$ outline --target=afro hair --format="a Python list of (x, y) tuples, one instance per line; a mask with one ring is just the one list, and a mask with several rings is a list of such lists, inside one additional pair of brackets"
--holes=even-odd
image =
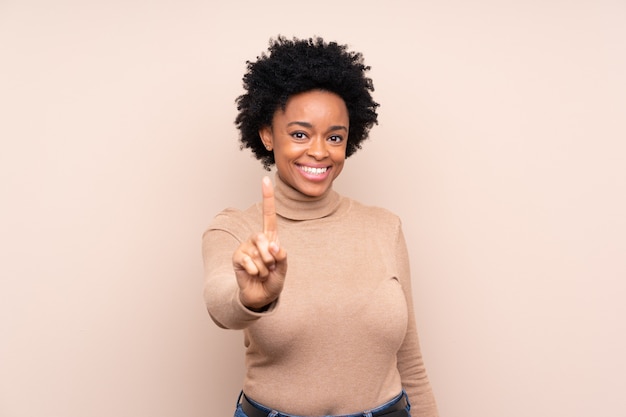
[(269, 170), (275, 162), (273, 153), (263, 146), (259, 133), (260, 128), (271, 125), (274, 114), (277, 110), (284, 109), (289, 98), (296, 94), (313, 90), (322, 90), (334, 93), (341, 97), (345, 103), (348, 111), (350, 125), (346, 151), (347, 158), (360, 149), (362, 141), (366, 139), (372, 126), (378, 123), (376, 108), (380, 105), (373, 100), (370, 92), (374, 92), (373, 81), (364, 74), (371, 68), (363, 63), (362, 53), (348, 51), (348, 47), (334, 42), (325, 42), (321, 37), (290, 40), (280, 35), (275, 39), (270, 39), (268, 51), (260, 55), (255, 62), (247, 61), (247, 71), (243, 78), (243, 85), (246, 93), (236, 99), (238, 113), (235, 123), (240, 132), (241, 149), (250, 148), (256, 158), (262, 162), (265, 169)]

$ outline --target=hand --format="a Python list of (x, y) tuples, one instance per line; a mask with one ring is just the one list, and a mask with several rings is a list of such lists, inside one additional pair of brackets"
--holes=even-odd
[(263, 231), (253, 235), (240, 245), (233, 255), (232, 261), (235, 273), (240, 290), (240, 298), (244, 306), (254, 310), (263, 308), (278, 298), (283, 287), (287, 269), (287, 253), (280, 245), (278, 241), (277, 222), (275, 208), (273, 185), (268, 177), (263, 177), (262, 188)]

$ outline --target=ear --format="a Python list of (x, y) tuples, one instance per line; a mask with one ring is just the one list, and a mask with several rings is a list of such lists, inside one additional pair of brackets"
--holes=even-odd
[(260, 136), (263, 143), (263, 144), (268, 151), (272, 151), (273, 149), (273, 136), (271, 126), (263, 126), (259, 131), (259, 136)]

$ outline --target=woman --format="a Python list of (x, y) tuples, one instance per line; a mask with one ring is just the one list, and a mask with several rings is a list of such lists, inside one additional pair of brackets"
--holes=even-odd
[(331, 186), (343, 168), (345, 159), (358, 150), (377, 120), (377, 104), (369, 94), (374, 90), (361, 54), (320, 38), (303, 40), (278, 37), (256, 62), (249, 62), (243, 81), (246, 92), (237, 99), (239, 113), (236, 119), (243, 147), (249, 148), (267, 169), (276, 165), (275, 188), (266, 176), (262, 182), (262, 202), (243, 211), (228, 209), (218, 214), (202, 238), (206, 280), (204, 294), (209, 313), (219, 327), (244, 330), (247, 372), (234, 417), (313, 416), (437, 416), (437, 408), (420, 353), (412, 302), (408, 254), (398, 217), (383, 209), (364, 205), (336, 193)]

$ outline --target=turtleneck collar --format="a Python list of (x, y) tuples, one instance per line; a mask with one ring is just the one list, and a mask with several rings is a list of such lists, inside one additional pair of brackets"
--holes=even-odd
[(277, 172), (274, 177), (275, 179), (275, 202), (277, 214), (285, 218), (293, 220), (310, 220), (322, 218), (331, 214), (337, 210), (341, 201), (341, 196), (330, 187), (323, 195), (316, 197), (308, 196), (293, 188), (281, 179)]

